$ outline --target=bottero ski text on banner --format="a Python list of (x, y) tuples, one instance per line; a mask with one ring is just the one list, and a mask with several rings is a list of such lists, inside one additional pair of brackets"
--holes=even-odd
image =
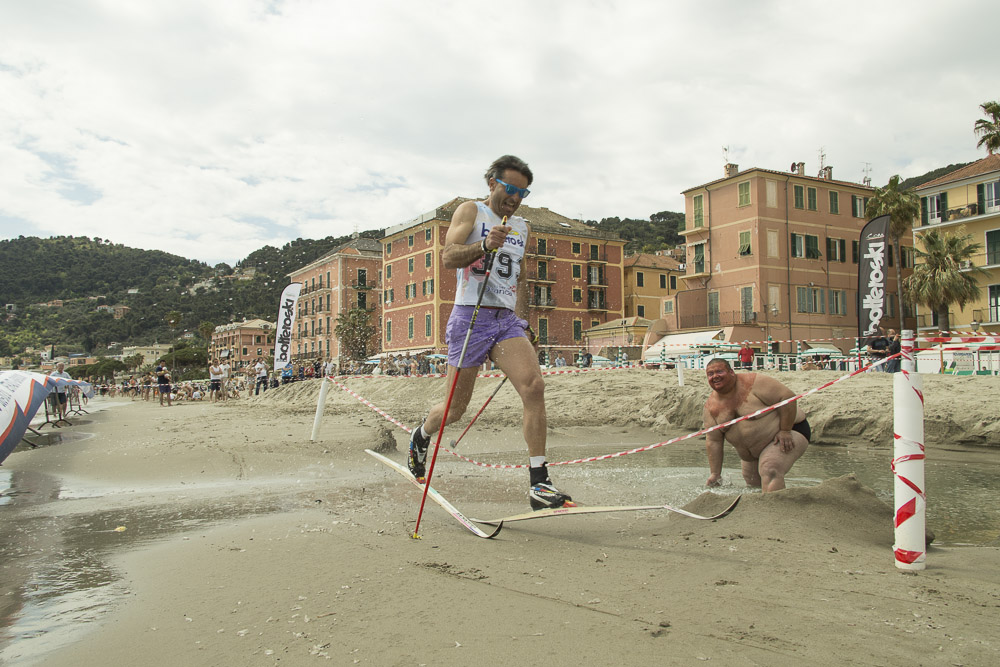
[(859, 334), (861, 345), (864, 339), (877, 333), (882, 318), (885, 312), (887, 294), (886, 287), (887, 274), (885, 268), (886, 251), (888, 239), (890, 216), (884, 215), (872, 220), (865, 225), (860, 234), (859, 253), (860, 261), (858, 278)]
[(296, 304), (303, 284), (298, 282), (287, 285), (280, 296), (277, 324), (277, 332), (275, 341), (274, 364), (274, 370), (282, 370), (291, 362), (290, 347), (293, 328), (296, 315)]

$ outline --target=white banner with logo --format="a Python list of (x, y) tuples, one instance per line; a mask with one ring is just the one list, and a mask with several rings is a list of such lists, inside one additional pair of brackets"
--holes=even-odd
[(275, 344), (274, 361), (274, 370), (281, 370), (291, 363), (291, 355), (290, 346), (296, 314), (296, 305), (303, 283), (290, 283), (283, 291), (280, 298)]

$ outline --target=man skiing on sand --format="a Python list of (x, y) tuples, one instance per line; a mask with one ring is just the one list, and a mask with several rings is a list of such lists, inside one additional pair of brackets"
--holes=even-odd
[[(528, 497), (533, 510), (573, 505), (571, 497), (555, 488), (548, 475), (546, 464), (546, 417), (543, 381), (533, 345), (538, 340), (527, 321), (528, 309), (522, 264), (530, 231), (524, 219), (515, 215), (534, 177), (527, 164), (515, 156), (506, 155), (496, 160), (484, 175), (490, 192), (485, 201), (465, 201), (454, 212), (440, 259), (444, 268), (457, 270), (457, 282), (455, 302), (446, 330), (448, 349), (448, 383), (454, 382), (454, 393), (447, 417), (447, 424), (462, 418), (472, 395), (479, 367), (489, 358), (507, 375), (523, 402), (523, 435), (528, 447), (530, 474)], [(407, 466), (417, 480), (424, 480), (426, 457), (431, 435), (441, 429), (446, 403), (442, 402), (432, 407), (424, 423), (412, 429)], [(485, 273), (488, 277), (480, 311), (472, 327), (473, 315)], [(484, 265), (485, 255), (495, 251), (491, 272), (487, 274)], [(462, 349), (467, 333), (469, 338), (464, 359)]]

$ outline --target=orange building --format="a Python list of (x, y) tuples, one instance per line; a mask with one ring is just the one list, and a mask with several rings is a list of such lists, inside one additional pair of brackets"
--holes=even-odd
[[(756, 168), (741, 172), (736, 164), (725, 165), (724, 178), (685, 190), (685, 227), (679, 232), (685, 237), (687, 252), (682, 289), (665, 301), (664, 327), (669, 333), (725, 329), (729, 341), (804, 340), (825, 340), (846, 351), (855, 345), (850, 339), (857, 334), (858, 238), (866, 221), (865, 206), (873, 191), (868, 185), (833, 180), (831, 167), (822, 168), (818, 177), (805, 176), (805, 164), (799, 162), (790, 173)], [(887, 271), (889, 296), (887, 328), (898, 321), (895, 270)], [(912, 268), (912, 249), (906, 248), (903, 253), (905, 278)], [(775, 346), (776, 351), (794, 351), (794, 344)], [(907, 326), (915, 328), (916, 320), (907, 317)], [(903, 239), (904, 246), (912, 246), (912, 239)], [(894, 258), (889, 254), (888, 266), (894, 266)]]
[[(526, 275), (530, 310), (529, 322), (540, 338), (540, 343), (570, 352), (577, 351), (583, 342), (583, 330), (623, 316), (623, 242), (617, 235), (599, 230), (541, 207), (535, 208), (522, 205), (517, 213), (528, 221), (531, 231), (522, 270)], [(389, 230), (383, 239), (384, 289), (382, 347), (386, 352), (445, 351), (445, 327), (453, 305), (456, 282), (455, 270), (441, 270), (440, 255), (453, 212), (466, 198), (457, 198), (415, 219)]]
[(662, 305), (666, 298), (674, 294), (682, 284), (680, 278), (684, 272), (681, 268), (681, 263), (669, 256), (642, 253), (626, 256), (624, 263), (624, 314), (626, 318), (635, 317), (655, 320), (663, 316)]
[(234, 372), (238, 369), (253, 365), (258, 357), (267, 359), (273, 356), (273, 349), (276, 324), (260, 319), (254, 319), (215, 327), (208, 349), (209, 359), (223, 359), (228, 361)]
[(296, 330), (294, 334), (292, 359), (297, 361), (332, 360), (339, 364), (343, 362), (339, 341), (335, 334), (337, 316), (357, 307), (368, 311), (375, 331), (371, 347), (376, 350), (379, 334), (382, 245), (376, 240), (360, 237), (353, 239), (307, 265), (289, 274), (291, 282), (301, 282), (303, 286), (297, 303)]

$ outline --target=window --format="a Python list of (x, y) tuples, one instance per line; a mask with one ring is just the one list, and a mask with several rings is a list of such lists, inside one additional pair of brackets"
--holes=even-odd
[(739, 256), (747, 256), (751, 255), (751, 231), (741, 231), (739, 234)]
[(1000, 180), (977, 185), (977, 194), (978, 214), (1000, 212)]
[(430, 268), (432, 264), (432, 253), (428, 251), (425, 255), (425, 268)]
[(572, 245), (572, 253), (577, 255), (580, 254), (581, 250), (581, 244), (578, 242), (573, 242)]
[(666, 314), (672, 314), (674, 309), (674, 304), (673, 300), (663, 300), (663, 312), (666, 316)]
[(841, 290), (831, 290), (829, 292), (829, 313), (832, 315), (847, 315), (846, 302), (846, 292)]
[(814, 211), (818, 211), (818, 198), (817, 189), (813, 187), (809, 187), (807, 190), (807, 200), (808, 210)]
[(863, 219), (867, 216), (865, 212), (869, 198), (852, 195), (852, 213), (853, 217)]
[(740, 288), (741, 307), (742, 323), (748, 323), (752, 321), (754, 312), (753, 309), (753, 286), (746, 286)]
[(573, 320), (573, 340), (577, 342), (582, 340), (582, 321), (578, 320)]
[(410, 316), (408, 319), (408, 339), (412, 339), (414, 336), (414, 317)]
[(670, 289), (672, 290), (676, 290), (677, 288), (677, 276), (675, 275), (671, 275), (670, 278)]
[(408, 258), (408, 272), (411, 273), (414, 271), (414, 260), (411, 256), (411, 258)]
[(901, 259), (900, 268), (904, 269), (907, 268), (912, 268), (915, 266), (914, 261), (915, 254), (913, 248), (901, 246), (900, 250), (901, 254)]
[(386, 256), (387, 256), (391, 255), (392, 249), (392, 242), (387, 242), (385, 246), (385, 252)]
[(846, 262), (846, 241), (843, 239), (827, 238), (827, 256), (829, 261), (834, 262)]
[(791, 234), (792, 257), (811, 259), (819, 259), (821, 256), (819, 249), (818, 236), (812, 235), (793, 234)]
[(597, 320), (592, 320), (591, 323), (591, 328), (598, 326), (599, 326), (600, 322)]
[(425, 315), (425, 337), (431, 337), (432, 333), (432, 317), (429, 313)]
[(636, 275), (636, 283), (638, 287), (644, 287), (644, 274), (641, 272), (637, 272)]
[(386, 280), (388, 280), (392, 278), (392, 265), (390, 264), (386, 264), (385, 267), (385, 274)]
[(767, 237), (767, 253), (768, 257), (775, 258), (779, 257), (778, 240), (778, 231), (769, 229), (766, 233)]
[(319, 289), (323, 289), (323, 276), (321, 273), (319, 276)]
[(548, 340), (548, 320), (545, 318), (539, 318), (538, 322), (537, 335), (541, 343), (546, 344)]
[(922, 224), (933, 224), (941, 222), (941, 212), (942, 208), (941, 195), (933, 195), (921, 198), (921, 212)]
[(704, 243), (694, 245), (693, 250), (693, 272), (697, 274), (705, 272), (705, 259), (704, 255), (705, 247)]
[(793, 204), (796, 209), (804, 209), (804, 187), (800, 185), (793, 185)]
[(989, 318), (989, 322), (996, 322), (1000, 321), (1000, 285), (990, 285), (988, 288), (988, 296)]
[(408, 246), (411, 247), (414, 245), (414, 235), (410, 234), (412, 235), (408, 235)]
[(708, 326), (717, 326), (720, 320), (719, 313), (719, 292), (710, 292), (708, 295)]
[(581, 265), (577, 264), (572, 264), (572, 278), (578, 279), (582, 277)]
[(659, 285), (660, 289), (666, 289), (666, 274), (659, 274)]
[(387, 319), (385, 324), (386, 338), (387, 343), (392, 341), (392, 321)]
[(642, 305), (637, 305), (637, 309), (636, 313), (638, 317), (645, 317), (645, 307)]
[(574, 288), (572, 292), (573, 300), (574, 303), (578, 303), (582, 302), (582, 288)]
[(829, 194), (830, 214), (839, 214), (839, 193), (835, 191), (830, 191)]
[(738, 206), (747, 206), (751, 204), (750, 189), (750, 181), (745, 181), (738, 184)]
[(539, 238), (537, 241), (537, 253), (540, 255), (547, 255), (547, 240), (543, 238)]
[(859, 240), (852, 240), (852, 263), (857, 264), (859, 263)]
[(432, 239), (432, 229), (429, 228), (425, 230), (425, 241), (429, 243)]
[(693, 197), (693, 226), (696, 228), (702, 227), (704, 219), (703, 202), (703, 195), (697, 195)]
[(600, 247), (596, 244), (590, 244), (590, 259), (595, 260), (600, 260), (599, 253)]
[(366, 286), (367, 282), (367, 269), (358, 269), (357, 280), (359, 286)]
[(825, 309), (824, 290), (820, 288), (808, 287), (796, 287), (797, 299), (797, 312), (802, 313), (826, 313)]
[(537, 268), (538, 280), (547, 280), (547, 270), (548, 264), (544, 261), (539, 261)]
[(777, 315), (780, 310), (780, 286), (776, 285), (768, 285), (768, 303), (764, 305), (770, 312), (769, 318), (772, 315)]
[[(1000, 230), (986, 231), (985, 239), (986, 241), (986, 265), (1000, 264)], [(991, 322), (998, 321), (990, 319)]]
[(772, 208), (777, 207), (777, 181), (773, 180), (766, 180), (766, 194), (767, 206)]

